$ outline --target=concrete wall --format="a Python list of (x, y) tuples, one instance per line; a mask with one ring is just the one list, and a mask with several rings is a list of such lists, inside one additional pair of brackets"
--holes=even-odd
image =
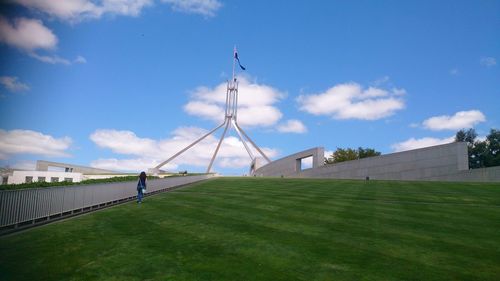
[(318, 177), (333, 178), (356, 179), (364, 179), (368, 177), (372, 179), (403, 180), (424, 180), (436, 177), (446, 176), (464, 170), (468, 170), (467, 147), (465, 143), (451, 143), (442, 145), (401, 152), (366, 158), (327, 165), (325, 165), (317, 169), (309, 169), (295, 175), (299, 177)]
[[(300, 152), (275, 161), (256, 170), (255, 175), (260, 176), (279, 176), (313, 178), (363, 179), (369, 178), (383, 180), (424, 180), (447, 181), (500, 181), (500, 167), (469, 170), (468, 165), (467, 147), (465, 143), (452, 143), (390, 154), (333, 164), (323, 165), (323, 148), (315, 148)], [(300, 171), (297, 167), (297, 159), (302, 158), (309, 155), (315, 155), (313, 168)]]
[(312, 155), (313, 160), (312, 167), (317, 168), (322, 166), (324, 162), (324, 149), (321, 147), (317, 147), (315, 148), (309, 149), (280, 159), (272, 162), (259, 168), (255, 171), (254, 175), (259, 176), (296, 176), (301, 170), (300, 161), (304, 158), (311, 157)]
[(453, 181), (476, 182), (500, 182), (500, 166), (495, 166), (497, 167), (492, 167), (475, 169), (460, 171), (446, 175), (437, 176), (428, 178), (425, 180), (446, 181)]

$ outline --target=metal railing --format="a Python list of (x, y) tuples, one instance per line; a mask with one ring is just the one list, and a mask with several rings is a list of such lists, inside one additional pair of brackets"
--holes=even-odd
[[(136, 198), (137, 194), (136, 187), (138, 182), (135, 181), (131, 182), (124, 182), (100, 184), (28, 189), (12, 190), (4, 190), (0, 191), (0, 234), (10, 229), (15, 229), (20, 227), (33, 225), (68, 216), (101, 208)], [(149, 180), (147, 184), (147, 189), (146, 196), (171, 189), (180, 186), (212, 178), (214, 175), (198, 175), (196, 176), (174, 177), (162, 179)]]

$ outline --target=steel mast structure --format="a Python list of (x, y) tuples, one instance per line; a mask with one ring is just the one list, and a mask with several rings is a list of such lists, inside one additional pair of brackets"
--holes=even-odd
[(263, 152), (238, 124), (237, 119), (238, 95), (238, 84), (239, 84), (235, 75), (235, 67), (237, 60), (241, 68), (244, 69), (239, 62), (237, 51), (235, 46), (233, 56), (233, 69), (231, 81), (227, 81), (227, 86), (225, 110), (225, 117), (224, 122), (180, 151), (175, 154), (152, 169), (149, 170), (150, 173), (157, 174), (160, 168), (168, 163), (210, 135), (216, 132), (219, 128), (224, 127), (224, 130), (205, 173), (210, 173), (213, 164), (228, 129), (232, 127), (237, 133), (246, 150), (253, 162), (256, 159), (247, 142), (249, 142), (262, 156), (268, 163), (271, 162), (269, 158)]

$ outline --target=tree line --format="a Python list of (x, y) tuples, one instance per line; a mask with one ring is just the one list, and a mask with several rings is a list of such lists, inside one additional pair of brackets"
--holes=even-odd
[(466, 130), (461, 130), (456, 133), (455, 140), (457, 142), (467, 142), (468, 152), (469, 168), (471, 169), (489, 167), (496, 166), (500, 166), (500, 130), (491, 129), (489, 133), (484, 140), (477, 139), (478, 135), (473, 128)]
[(358, 147), (357, 149), (348, 148), (342, 149), (344, 148), (337, 148), (337, 150), (332, 153), (329, 157), (325, 157), (325, 164), (330, 164), (359, 159), (368, 157), (377, 156), (381, 155), (381, 152), (376, 151), (375, 149)]

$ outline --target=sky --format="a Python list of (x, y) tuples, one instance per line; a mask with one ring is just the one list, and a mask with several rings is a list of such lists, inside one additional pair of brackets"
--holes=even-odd
[[(491, 0), (395, 1), (338, 1), (142, 0), (11, 0), (0, 3), (0, 166), (34, 170), (36, 159), (54, 161), (122, 171), (135, 172), (154, 167), (223, 122), (226, 81), (231, 78), (234, 45), (246, 70), (238, 70), (239, 90), (238, 123), (272, 160), (314, 147), (324, 147), (327, 155), (338, 148), (369, 147), (385, 154), (451, 142), (459, 129), (474, 128), (481, 138), (500, 125), (500, 1)], [(218, 131), (162, 168), (169, 171), (205, 172), (223, 130)], [(212, 171), (230, 175), (248, 174), (250, 158), (232, 129), (222, 145)]]

